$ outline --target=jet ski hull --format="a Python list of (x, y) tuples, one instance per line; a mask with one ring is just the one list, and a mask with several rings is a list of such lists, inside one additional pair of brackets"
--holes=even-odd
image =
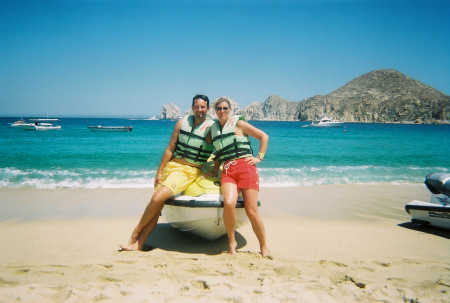
[(414, 200), (406, 205), (405, 209), (411, 216), (411, 222), (422, 225), (429, 225), (450, 230), (450, 205), (445, 206), (441, 206), (437, 204), (433, 203), (426, 202)]
[[(221, 237), (226, 234), (225, 224), (223, 218), (223, 199), (220, 190), (220, 180), (216, 178), (205, 179), (199, 178), (181, 195), (177, 196), (166, 201), (165, 206), (162, 213), (170, 225), (180, 230), (192, 233), (206, 240), (212, 241)], [(244, 201), (240, 196), (236, 205), (236, 221), (235, 230), (249, 223), (248, 217), (245, 212)], [(262, 204), (258, 200), (258, 207)]]
[(434, 173), (427, 176), (424, 183), (431, 193), (431, 197), (430, 202), (426, 202), (415, 200), (405, 205), (405, 209), (411, 216), (411, 222), (423, 225), (429, 225), (445, 229), (450, 229), (450, 174), (446, 173)]

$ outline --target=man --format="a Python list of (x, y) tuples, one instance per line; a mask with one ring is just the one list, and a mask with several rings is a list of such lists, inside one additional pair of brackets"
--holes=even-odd
[(196, 178), (201, 172), (201, 168), (211, 154), (213, 149), (210, 136), (207, 136), (213, 121), (206, 118), (209, 107), (209, 100), (207, 96), (203, 95), (197, 95), (193, 97), (192, 108), (194, 115), (188, 116), (178, 121), (175, 126), (169, 143), (164, 153), (154, 181), (155, 191), (138, 224), (133, 231), (130, 239), (127, 245), (120, 245), (123, 251), (128, 251), (143, 250), (144, 245), (146, 240), (156, 226), (161, 212), (166, 201), (170, 198), (186, 189)]

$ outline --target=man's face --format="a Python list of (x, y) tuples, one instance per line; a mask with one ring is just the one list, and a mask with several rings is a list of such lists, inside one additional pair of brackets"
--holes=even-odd
[(196, 118), (200, 118), (201, 119), (206, 117), (207, 112), (209, 108), (207, 105), (207, 102), (201, 99), (197, 99), (194, 102), (194, 106), (193, 104), (192, 109)]

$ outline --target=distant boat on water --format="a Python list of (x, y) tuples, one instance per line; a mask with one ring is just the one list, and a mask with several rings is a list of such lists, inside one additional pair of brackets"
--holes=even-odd
[(324, 115), (320, 120), (319, 122), (313, 122), (309, 125), (307, 126), (312, 127), (339, 127), (344, 123), (338, 120), (334, 120), (330, 119), (327, 115)]
[(54, 121), (59, 121), (59, 119), (53, 118), (39, 118), (37, 119), (30, 119), (30, 121), (34, 121), (34, 123), (27, 123), (22, 125), (21, 127), (25, 130), (33, 130), (44, 131), (55, 130), (59, 130), (61, 129), (61, 125), (54, 125), (53, 123), (49, 123), (47, 122)]
[(128, 120), (140, 120), (145, 121), (160, 120), (154, 115), (148, 118), (131, 118)]
[(95, 131), (114, 132), (128, 132), (132, 131), (133, 126), (105, 126), (100, 125), (96, 126), (88, 126), (88, 127), (91, 131)]
[(24, 126), (34, 125), (32, 123), (28, 122), (23, 118), (21, 120), (15, 121), (15, 122), (10, 124), (11, 127), (16, 128), (24, 128)]

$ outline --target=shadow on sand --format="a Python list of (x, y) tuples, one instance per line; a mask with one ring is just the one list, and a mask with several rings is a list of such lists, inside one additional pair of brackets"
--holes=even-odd
[[(170, 226), (168, 223), (159, 223), (145, 243), (144, 250), (148, 251), (157, 248), (168, 251), (173, 251), (185, 253), (201, 253), (209, 255), (217, 255), (228, 251), (228, 237), (225, 235), (213, 241), (208, 241), (201, 238), (188, 232), (183, 232)], [(238, 232), (236, 231), (237, 250), (243, 247), (247, 244), (246, 239)]]
[(428, 226), (417, 224), (410, 222), (406, 222), (404, 223), (398, 224), (398, 226), (412, 230), (418, 231), (430, 234), (448, 239), (450, 239), (450, 230), (441, 229), (436, 227)]

